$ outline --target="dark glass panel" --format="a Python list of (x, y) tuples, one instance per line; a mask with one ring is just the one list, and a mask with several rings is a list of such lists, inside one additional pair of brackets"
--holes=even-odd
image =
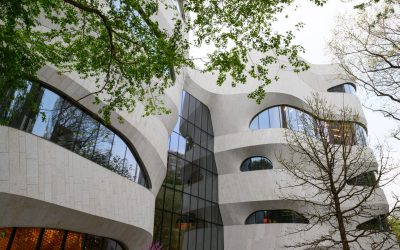
[(206, 132), (202, 131), (201, 134), (201, 146), (205, 148), (207, 148), (207, 146), (208, 134)]
[(164, 246), (169, 246), (170, 240), (171, 229), (172, 223), (171, 225), (172, 219), (172, 214), (164, 211), (163, 214), (163, 219), (161, 235), (160, 239), (160, 243)]
[(29, 250), (35, 250), (38, 243), (38, 240), (41, 229), (37, 228), (17, 228), (16, 233), (15, 235), (12, 243), (11, 250), (22, 250), (20, 249)]
[(208, 123), (207, 130), (209, 134), (214, 135), (213, 130), (212, 121), (210, 113), (208, 111)]
[(205, 209), (206, 204), (204, 199), (199, 198), (198, 200), (197, 217), (197, 218), (201, 220), (205, 220)]
[(211, 202), (207, 201), (205, 203), (205, 220), (209, 222), (212, 222), (212, 209), (213, 207)]
[(201, 145), (201, 133), (202, 131), (197, 127), (195, 127), (195, 131), (193, 132), (195, 132), (194, 141), (196, 144)]
[(200, 165), (200, 146), (199, 146), (196, 144), (194, 144), (193, 151), (193, 163), (197, 164), (195, 165)]
[(202, 110), (202, 106), (198, 100), (196, 100), (196, 106), (195, 110), (196, 108), (195, 115), (195, 125), (199, 127), (201, 127), (202, 122), (201, 124)]
[(194, 98), (190, 95), (189, 96), (189, 107), (188, 120), (193, 123), (195, 122), (195, 113), (196, 103), (196, 99)]
[(202, 130), (207, 131), (208, 117), (208, 110), (206, 106), (204, 105), (202, 105), (202, 119), (201, 126)]
[(156, 200), (156, 209), (161, 209), (163, 208), (164, 200), (165, 188), (163, 185), (160, 189), (160, 190), (157, 195)]
[(63, 239), (66, 232), (63, 230), (49, 229), (45, 229), (44, 233), (42, 237), (41, 245), (40, 246), (40, 250), (54, 250), (61, 249)]
[(206, 222), (204, 232), (204, 249), (207, 250), (211, 249), (212, 232), (212, 228), (211, 223)]
[(210, 249), (213, 250), (217, 250), (218, 248), (218, 226), (216, 224), (212, 224), (212, 238), (211, 245)]
[(180, 233), (180, 224), (181, 226), (180, 219), (181, 218), (179, 215), (175, 214), (172, 215), (171, 236), (171, 250), (179, 250), (181, 245), (182, 245), (182, 239)]
[(266, 219), (265, 211), (257, 211), (255, 214), (255, 224), (261, 224), (265, 223), (264, 219)]
[(117, 242), (113, 240), (105, 238), (103, 241), (103, 243), (102, 250), (115, 250), (117, 245)]
[(206, 189), (205, 198), (210, 201), (212, 200), (212, 192), (213, 184), (212, 186), (213, 182), (212, 184), (213, 178), (213, 174), (211, 172), (207, 171), (205, 171), (206, 175), (205, 180), (206, 184), (205, 185)]
[(85, 250), (96, 250), (101, 249), (102, 245), (103, 238), (98, 236), (91, 235), (87, 235), (85, 243)]
[(205, 191), (206, 193), (206, 177), (207, 171), (201, 168), (199, 170), (199, 182), (198, 180), (199, 187), (199, 191), (198, 196), (202, 198), (205, 198), (206, 196)]
[(79, 154), (87, 158), (92, 158), (93, 153), (95, 146), (99, 130), (99, 123), (89, 116), (85, 114), (82, 114), (82, 116), (80, 128), (76, 135), (75, 140), (75, 144), (74, 151)]
[(189, 163), (183, 160), (178, 158), (176, 169), (175, 182), (175, 189), (180, 191), (183, 190), (184, 180), (184, 171), (185, 165), (189, 164)]
[(206, 149), (201, 147), (200, 150), (200, 159), (199, 166), (203, 168), (207, 168), (207, 153)]
[(51, 135), (50, 140), (68, 149), (73, 150), (76, 138), (79, 132), (81, 121), (83, 116), (83, 112), (75, 106), (68, 101), (64, 101), (56, 121), (53, 132)]
[(13, 230), (13, 228), (0, 228), (0, 249), (6, 249), (11, 235)]
[(223, 250), (224, 248), (224, 235), (223, 228), (222, 226), (218, 226), (218, 248), (219, 250)]
[(251, 213), (253, 214), (249, 215), (245, 222), (245, 224), (255, 224), (256, 222), (256, 218), (255, 220), (256, 213)]
[(186, 119), (188, 118), (189, 102), (189, 94), (187, 92), (183, 91), (182, 90), (182, 94), (181, 105), (182, 105), (181, 110), (181, 116)]
[[(160, 236), (161, 238), (162, 222), (162, 218), (163, 220), (162, 214), (162, 210), (156, 208), (155, 210), (154, 227), (154, 232), (153, 239), (156, 243), (157, 242), (161, 241)], [(163, 207), (163, 204), (158, 205), (156, 202), (156, 207), (159, 206)]]
[(98, 134), (92, 158), (94, 161), (103, 166), (109, 165), (108, 164), (110, 159), (112, 144), (114, 137), (114, 133), (112, 132), (107, 128), (102, 125), (100, 125), (98, 132)]
[(83, 245), (84, 237), (84, 235), (80, 233), (70, 232), (68, 232), (65, 244), (65, 250), (71, 250), (82, 249)]
[(259, 156), (255, 156), (247, 159), (243, 162), (240, 168), (241, 171), (251, 171), (268, 169), (272, 169), (273, 167), (272, 163), (268, 158)]
[(212, 185), (213, 183), (212, 196), (212, 201), (216, 203), (218, 202), (218, 180), (217, 175), (214, 175), (213, 177), (213, 181)]
[(373, 219), (367, 221), (360, 224), (356, 227), (359, 230), (378, 231), (389, 231), (390, 229), (390, 227), (386, 215), (379, 215), (379, 216)]
[(214, 151), (214, 141), (212, 136), (208, 136), (207, 147), (210, 151)]
[(173, 209), (174, 193), (172, 189), (168, 188), (166, 188), (165, 191), (164, 206), (164, 210), (171, 211), (173, 211)]
[(182, 210), (182, 204), (183, 194), (184, 193), (175, 191), (174, 200), (174, 205), (173, 212), (180, 214)]
[(196, 249), (203, 249), (204, 247), (204, 226), (198, 224), (198, 227), (196, 231)]
[(374, 186), (378, 184), (377, 181), (376, 172), (374, 171), (368, 171), (370, 172), (363, 173), (355, 177), (348, 180), (347, 183), (348, 185), (365, 186), (370, 186), (370, 187)]

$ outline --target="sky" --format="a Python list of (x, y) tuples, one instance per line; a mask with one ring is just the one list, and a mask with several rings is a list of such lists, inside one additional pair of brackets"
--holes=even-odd
[[(351, 15), (356, 13), (352, 6), (358, 2), (346, 0), (341, 1), (337, 0), (330, 0), (324, 6), (320, 7), (313, 4), (307, 0), (298, 0), (296, 6), (287, 10), (284, 14), (288, 14), (289, 18), (282, 19), (274, 28), (280, 31), (289, 30), (293, 30), (294, 25), (300, 21), (305, 24), (304, 28), (296, 34), (296, 38), (294, 43), (302, 45), (306, 51), (302, 57), (311, 64), (327, 64), (332, 62), (331, 58), (327, 49), (327, 44), (331, 37), (336, 23), (335, 21), (338, 15)], [(368, 123), (368, 132), (369, 144), (372, 148), (378, 142), (387, 144), (390, 148), (392, 152), (392, 156), (400, 161), (400, 141), (391, 138), (390, 133), (397, 126), (394, 122), (380, 114), (364, 108), (364, 112)], [(400, 178), (384, 189), (390, 203), (393, 203), (393, 199), (390, 198), (392, 192), (396, 193), (400, 195)], [(362, 104), (365, 105), (371, 103), (371, 99), (366, 97), (362, 90), (358, 90), (357, 94)], [(198, 51), (191, 51), (192, 55), (202, 54), (207, 48), (203, 47)]]

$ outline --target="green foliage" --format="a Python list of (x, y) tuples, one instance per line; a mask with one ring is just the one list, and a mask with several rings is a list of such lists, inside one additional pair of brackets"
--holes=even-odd
[(396, 235), (398, 242), (400, 242), (400, 220), (397, 218), (389, 218), (389, 223), (391, 227), (393, 233)]
[[(193, 61), (187, 57), (190, 45), (185, 32), (192, 31), (196, 38), (193, 47), (211, 43), (216, 49), (209, 55), (204, 71), (217, 72), (218, 76), (217, 84), (221, 85), (228, 76), (232, 76), (232, 85), (246, 83), (248, 77), (256, 78), (262, 83), (257, 90), (248, 95), (259, 103), (265, 95), (265, 86), (276, 78), (269, 76), (269, 66), (277, 62), (279, 56), (286, 56), (295, 72), (305, 70), (309, 67), (298, 56), (304, 49), (300, 46), (291, 44), (295, 36), (291, 31), (281, 34), (272, 31), (272, 25), (276, 20), (275, 15), (280, 13), (288, 6), (292, 4), (293, 0), (252, 1), (232, 0), (228, 1), (212, 0), (186, 0), (182, 6), (184, 13), (192, 13), (185, 21), (175, 15), (173, 31), (168, 32), (159, 25), (155, 17), (161, 9), (175, 7), (169, 0), (6, 0), (0, 2), (0, 91), (21, 87), (21, 80), (37, 80), (37, 72), (47, 63), (54, 65), (63, 73), (75, 71), (83, 77), (92, 79), (98, 91), (94, 92), (96, 103), (105, 103), (99, 110), (108, 122), (112, 111), (119, 110), (133, 111), (138, 101), (145, 105), (144, 115), (169, 113), (160, 97), (175, 81), (175, 75), (184, 67), (194, 67)], [(261, 60), (248, 67), (248, 54), (251, 50), (266, 54)], [(327, 0), (309, 0), (321, 6)]]

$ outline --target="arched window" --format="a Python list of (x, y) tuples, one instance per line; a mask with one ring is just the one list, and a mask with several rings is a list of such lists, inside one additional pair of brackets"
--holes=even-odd
[(333, 92), (348, 93), (354, 95), (356, 94), (356, 89), (354, 84), (352, 83), (346, 83), (342, 84), (332, 87), (328, 89), (328, 92)]
[(268, 158), (260, 156), (254, 156), (247, 159), (241, 164), (240, 169), (242, 171), (252, 171), (257, 170), (272, 169), (273, 167), (272, 163)]
[(118, 134), (111, 128), (82, 108), (76, 103), (37, 82), (32, 82), (26, 81), (25, 85), (17, 89), (9, 90), (0, 101), (0, 124), (16, 128), (27, 132), (48, 140), (74, 152), (128, 179), (149, 188), (147, 177), (144, 172), (139, 159), (135, 154), (133, 148), (126, 142), (122, 136)]
[(367, 221), (360, 224), (356, 227), (358, 230), (362, 230), (381, 231), (386, 231), (390, 230), (390, 227), (387, 219), (387, 215), (380, 215), (372, 219)]
[[(319, 120), (306, 112), (290, 106), (282, 105), (268, 108), (257, 114), (250, 122), (250, 129), (255, 130), (273, 128), (287, 128), (296, 131), (307, 133), (311, 136), (315, 137), (319, 137), (318, 133), (322, 131), (328, 133), (326, 136), (332, 144), (339, 144), (344, 143), (348, 145), (366, 145), (367, 132), (360, 124), (353, 122), (323, 121)], [(325, 128), (323, 129), (316, 130), (316, 128), (321, 125)], [(317, 121), (319, 121), (319, 125), (317, 125)]]
[(376, 171), (370, 171), (361, 174), (346, 181), (348, 185), (361, 186), (373, 186), (377, 185), (377, 182)]
[(259, 224), (280, 223), (298, 223), (307, 224), (309, 223), (308, 219), (296, 211), (283, 209), (281, 210), (260, 210), (255, 212), (248, 216), (247, 220), (246, 218), (245, 224)]

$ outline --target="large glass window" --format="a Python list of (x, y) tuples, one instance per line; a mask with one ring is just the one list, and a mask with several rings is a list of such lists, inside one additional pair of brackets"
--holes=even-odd
[(345, 83), (343, 84), (329, 88), (328, 91), (329, 92), (333, 92), (348, 93), (354, 95), (356, 94), (356, 89), (354, 84), (350, 83)]
[[(261, 112), (254, 117), (250, 123), (250, 129), (255, 130), (273, 128), (288, 128), (295, 131), (306, 132), (314, 136), (316, 131), (315, 127), (317, 123), (314, 117), (307, 113), (293, 107), (285, 106), (276, 106), (267, 109)], [(357, 144), (362, 145), (366, 145), (367, 134), (364, 128), (359, 124), (351, 122), (325, 121), (322, 123), (328, 135), (328, 138), (331, 143), (338, 144), (344, 143), (349, 145), (353, 145)]]
[(383, 231), (387, 231), (391, 229), (390, 228), (387, 218), (387, 215), (379, 215), (373, 219), (369, 220), (358, 225), (356, 228), (360, 230)]
[(245, 224), (259, 224), (280, 223), (300, 223), (305, 224), (309, 223), (308, 219), (307, 219), (302, 215), (295, 211), (291, 210), (281, 209), (283, 210), (260, 210), (255, 212), (248, 216), (248, 217), (245, 222)]
[(108, 238), (81, 233), (64, 230), (41, 228), (0, 228), (0, 249), (25, 250), (33, 249), (44, 250), (52, 250), (56, 249), (61, 250), (75, 250), (79, 249), (102, 250), (121, 250), (125, 248), (122, 245), (116, 241)]
[(241, 171), (252, 171), (257, 170), (272, 169), (273, 167), (272, 163), (268, 158), (260, 156), (254, 156), (245, 160), (242, 164), (240, 168)]
[(351, 185), (360, 186), (373, 186), (377, 185), (376, 171), (370, 171), (361, 174), (355, 177), (348, 180), (347, 179), (347, 184)]
[(98, 164), (109, 169), (114, 172), (142, 185), (148, 187), (148, 182), (143, 170), (129, 145), (111, 129), (100, 122), (75, 104), (51, 90), (38, 83), (26, 81), (25, 85), (18, 89), (13, 90), (9, 90), (5, 97), (0, 101), (0, 124), (10, 126), (33, 134), (51, 141), (97, 163)]
[(218, 204), (218, 179), (213, 150), (213, 132), (210, 113), (208, 107), (183, 90), (181, 99), (182, 105), (179, 119), (169, 139), (168, 166), (166, 177), (156, 199), (156, 204), (154, 232), (154, 241), (161, 243), (164, 249), (177, 250), (183, 249), (188, 250), (223, 249), (223, 226)]

